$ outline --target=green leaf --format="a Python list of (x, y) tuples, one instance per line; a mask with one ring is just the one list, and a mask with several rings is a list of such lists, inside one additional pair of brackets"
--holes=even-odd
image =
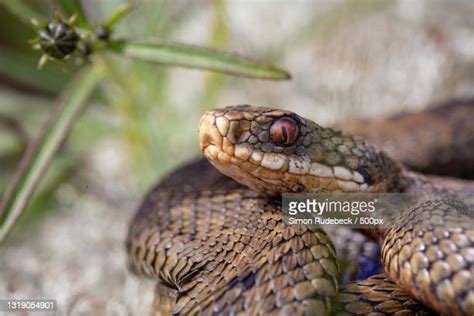
[(148, 43), (137, 43), (125, 41), (114, 41), (110, 43), (109, 48), (113, 51), (128, 57), (156, 63), (209, 70), (240, 76), (264, 79), (279, 80), (286, 80), (291, 77), (287, 72), (270, 65), (265, 64), (234, 54), (197, 46), (172, 43), (164, 43), (160, 42)]
[(34, 19), (39, 19), (44, 20), (44, 16), (32, 8), (26, 1), (22, 0), (0, 0), (0, 4), (2, 5), (19, 19), (25, 23), (31, 25), (31, 19), (36, 18)]
[(75, 24), (79, 26), (80, 27), (87, 29), (91, 29), (92, 28), (88, 22), (83, 9), (81, 2), (78, 0), (55, 0), (55, 1), (58, 6), (66, 16), (66, 18), (67, 18), (74, 15), (76, 16), (76, 20)]
[(10, 232), (28, 204), (36, 188), (49, 166), (54, 156), (80, 114), (87, 104), (88, 99), (96, 85), (103, 76), (103, 71), (100, 66), (83, 68), (72, 82), (64, 91), (63, 95), (61, 96), (58, 111), (47, 125), (41, 138), (37, 141), (30, 144), (20, 162), (15, 175), (9, 185), (0, 202), (0, 215), (6, 214), (6, 218), (0, 230), (0, 245), (4, 242)]

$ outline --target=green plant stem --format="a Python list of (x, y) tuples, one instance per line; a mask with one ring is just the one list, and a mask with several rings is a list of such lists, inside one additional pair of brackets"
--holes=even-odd
[(10, 182), (0, 203), (0, 215), (5, 214), (6, 218), (0, 230), (0, 245), (3, 244), (14, 226), (26, 208), (36, 188), (49, 166), (55, 154), (67, 136), (78, 116), (88, 103), (88, 99), (96, 85), (103, 76), (103, 71), (102, 66), (95, 65), (83, 68), (71, 83), (66, 89), (60, 99), (58, 111), (46, 125), (44, 132), (38, 140), (30, 144), (22, 158), (13, 178)]

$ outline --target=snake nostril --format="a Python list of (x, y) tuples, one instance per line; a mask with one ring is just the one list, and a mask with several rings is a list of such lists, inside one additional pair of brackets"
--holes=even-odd
[(200, 144), (201, 150), (205, 149), (207, 147), (212, 144), (212, 139), (206, 134), (203, 135), (205, 136), (201, 136), (200, 139)]
[(201, 150), (204, 151), (208, 146), (213, 145), (219, 147), (221, 146), (222, 138), (219, 133), (216, 127), (215, 122), (215, 116), (211, 114), (206, 114), (202, 116), (202, 117), (199, 123), (199, 141)]

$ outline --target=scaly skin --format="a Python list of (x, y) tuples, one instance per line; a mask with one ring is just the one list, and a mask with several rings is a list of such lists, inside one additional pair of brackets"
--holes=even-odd
[[(161, 296), (176, 298), (170, 311), (169, 298), (160, 304), (159, 314), (177, 313), (182, 314), (212, 314), (265, 315), (283, 312), (289, 315), (329, 315), (330, 299), (336, 296), (338, 268), (335, 258), (335, 251), (328, 237), (322, 229), (310, 230), (303, 226), (285, 227), (280, 206), (270, 201), (265, 197), (221, 175), (206, 162), (201, 160), (179, 170), (163, 181), (147, 197), (132, 223), (127, 243), (131, 268), (136, 272), (159, 280), (163, 286), (159, 288)], [(163, 295), (164, 287), (171, 292)]]
[(379, 274), (370, 277), (363, 281), (353, 282), (344, 286), (334, 302), (334, 315), (338, 316), (359, 315), (385, 315), (408, 316), (412, 315), (421, 316), (432, 316), (436, 314), (420, 304), (418, 301), (414, 300), (409, 293), (401, 289), (391, 280), (384, 274)]
[(425, 111), (417, 113), (403, 113), (393, 117), (360, 121), (344, 122), (336, 126), (345, 132), (362, 137), (370, 143), (381, 149), (394, 159), (403, 163), (411, 169), (426, 173), (454, 176), (474, 179), (474, 150), (466, 150), (474, 147), (474, 99), (461, 99), (451, 101), (432, 107)]
[[(374, 232), (382, 241), (383, 261), (387, 272), (397, 284), (423, 303), (444, 314), (467, 315), (474, 311), (474, 231), (468, 209), (454, 197), (437, 198), (437, 194), (446, 192), (429, 179), (410, 172), (361, 140), (318, 125), (291, 112), (244, 106), (237, 106), (205, 113), (200, 124), (200, 144), (205, 155), (218, 170), (248, 187), (227, 188), (228, 183), (217, 181), (205, 189), (192, 184), (173, 191), (173, 185), (162, 184), (149, 196), (133, 221), (128, 240), (130, 262), (133, 270), (155, 277), (178, 292), (174, 312), (189, 313), (263, 314), (280, 312), (284, 314), (313, 313), (324, 315), (330, 312), (329, 300), (335, 295), (338, 269), (332, 244), (322, 230), (311, 231), (303, 226), (284, 226), (280, 206), (267, 196), (278, 196), (285, 192), (427, 192), (431, 194), (410, 212), (401, 213), (386, 229)], [(373, 311), (384, 312), (408, 312), (404, 304), (387, 303), (379, 306), (380, 302), (352, 295), (365, 303), (345, 302), (344, 312), (366, 314), (368, 301)], [(280, 118), (287, 120), (284, 130), (273, 128)], [(296, 134), (291, 132), (293, 123), (297, 125)]]
[[(344, 192), (386, 192), (394, 189), (397, 185), (399, 166), (376, 148), (369, 146), (361, 139), (355, 138), (332, 129), (322, 127), (291, 112), (259, 107), (235, 106), (208, 112), (200, 120), (200, 145), (205, 156), (220, 172), (257, 191), (276, 196), (286, 192), (333, 192), (338, 190)], [(276, 146), (269, 137), (272, 123), (280, 117), (291, 117), (299, 126), (298, 137), (291, 146)]]

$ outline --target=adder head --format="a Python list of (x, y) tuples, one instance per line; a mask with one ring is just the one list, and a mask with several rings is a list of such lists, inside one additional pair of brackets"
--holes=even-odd
[(333, 129), (323, 127), (308, 119), (289, 111), (245, 105), (227, 107), (206, 112), (202, 117), (199, 124), (199, 139), (201, 149), (206, 157), (220, 172), (257, 191), (272, 195), (280, 195), (286, 192), (385, 192), (391, 190), (396, 184), (398, 173), (398, 164), (389, 159), (386, 155), (368, 144), (363, 140)]

